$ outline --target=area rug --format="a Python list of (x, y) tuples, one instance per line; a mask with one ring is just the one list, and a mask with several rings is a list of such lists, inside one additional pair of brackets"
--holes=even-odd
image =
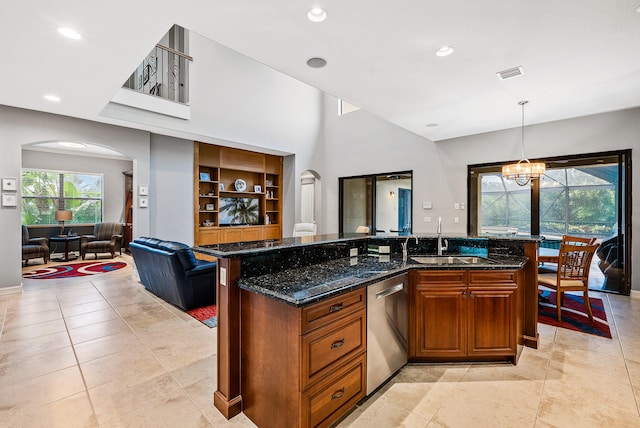
[(210, 305), (199, 308), (194, 309), (187, 311), (188, 314), (199, 321), (211, 328), (217, 327), (217, 305)]
[(99, 274), (110, 272), (126, 267), (128, 263), (120, 262), (97, 262), (85, 262), (43, 267), (31, 271), (23, 272), (23, 277), (30, 279), (53, 279), (77, 277)]
[(556, 296), (555, 292), (545, 290), (540, 295), (541, 298), (538, 305), (538, 321), (545, 324), (600, 336), (602, 337), (611, 338), (611, 334), (606, 315), (602, 299), (590, 297), (589, 298), (594, 318), (591, 322), (585, 312), (583, 297), (578, 295), (569, 294), (565, 294), (562, 309), (562, 321), (558, 322), (557, 317)]

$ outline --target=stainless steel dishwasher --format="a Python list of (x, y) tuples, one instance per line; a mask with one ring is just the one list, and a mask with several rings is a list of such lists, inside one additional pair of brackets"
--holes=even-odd
[(407, 363), (408, 315), (408, 282), (407, 275), (400, 275), (369, 286), (367, 292), (367, 384), (366, 395), (370, 394), (399, 369)]

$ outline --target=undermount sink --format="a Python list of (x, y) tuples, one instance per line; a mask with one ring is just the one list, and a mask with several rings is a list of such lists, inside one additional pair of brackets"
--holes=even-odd
[(449, 264), (491, 264), (496, 263), (491, 260), (482, 257), (472, 256), (415, 256), (410, 258), (415, 262), (422, 264), (434, 264), (438, 265)]

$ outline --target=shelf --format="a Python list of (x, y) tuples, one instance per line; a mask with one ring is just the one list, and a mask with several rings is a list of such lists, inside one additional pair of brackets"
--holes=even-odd
[(264, 192), (251, 192), (243, 191), (245, 192), (226, 190), (222, 190), (224, 191), (220, 191), (220, 194), (226, 193), (233, 194), (252, 195), (264, 195)]
[[(194, 149), (194, 181), (195, 185), (194, 206), (194, 245), (202, 245), (227, 242), (239, 242), (256, 240), (281, 238), (282, 234), (281, 224), (282, 218), (283, 158), (279, 156), (195, 142)], [(235, 227), (225, 227), (220, 224), (220, 220), (227, 222), (229, 213), (221, 210), (227, 198), (246, 198), (258, 204), (257, 216), (269, 218), (269, 224), (262, 223), (258, 225)], [(241, 191), (235, 189), (235, 183), (237, 179), (244, 180), (247, 186)], [(205, 210), (200, 207), (213, 206), (217, 210)], [(204, 220), (213, 222), (210, 226), (202, 226)], [(254, 191), (257, 186), (261, 191)]]

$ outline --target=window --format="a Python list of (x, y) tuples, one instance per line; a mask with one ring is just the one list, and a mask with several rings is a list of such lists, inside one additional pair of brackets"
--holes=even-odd
[(360, 110), (360, 108), (341, 99), (338, 99), (338, 116), (340, 116), (356, 111)]
[(66, 223), (73, 224), (90, 224), (102, 222), (103, 190), (103, 174), (74, 173), (40, 170), (23, 170), (21, 183), (22, 193), (22, 224), (29, 225), (45, 225), (56, 224), (55, 212), (59, 210), (67, 210), (72, 212), (72, 220)]
[(339, 178), (339, 189), (340, 199), (339, 212), (340, 220), (339, 229), (340, 233), (354, 233), (358, 226), (366, 226), (377, 234), (392, 235), (410, 235), (412, 231), (412, 171), (404, 171), (391, 173)]
[(602, 245), (593, 261), (589, 287), (593, 289), (615, 292), (628, 295), (630, 291), (629, 264), (625, 262), (631, 259), (630, 235), (631, 225), (630, 150), (625, 151), (576, 155), (534, 160), (546, 163), (546, 172), (541, 178), (521, 187), (501, 176), (501, 164), (470, 165), (468, 169), (469, 203), (469, 233), (502, 233), (528, 235), (541, 235), (546, 238), (540, 245), (540, 252), (556, 250), (563, 235), (593, 237)]

